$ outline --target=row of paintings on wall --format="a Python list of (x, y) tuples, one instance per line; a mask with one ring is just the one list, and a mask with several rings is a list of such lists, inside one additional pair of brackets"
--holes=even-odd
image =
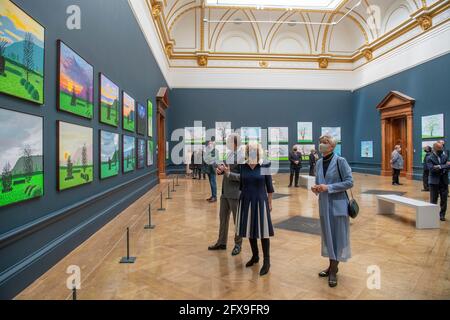
[[(42, 196), (44, 192), (43, 133), (43, 118), (41, 117), (0, 108), (0, 134), (3, 138), (0, 147), (1, 186), (0, 201), (0, 207), (14, 203)], [(57, 124), (58, 132), (57, 136), (58, 160), (58, 190), (62, 191), (73, 187), (89, 183), (94, 180), (93, 139), (93, 133), (94, 129), (58, 120)], [(120, 165), (124, 174), (144, 167), (153, 165), (153, 141), (126, 135), (122, 135), (121, 147), (122, 153), (120, 158), (120, 134), (101, 130), (99, 134), (100, 180), (119, 175)]]
[[(0, 92), (39, 104), (44, 104), (44, 84), (45, 28), (29, 15), (9, 0), (0, 0)], [(62, 41), (58, 39), (58, 94), (57, 105), (58, 109), (87, 119), (92, 119), (94, 111), (94, 67)], [(153, 137), (153, 106), (151, 100), (147, 101), (147, 106), (138, 103), (126, 92), (122, 90), (122, 113), (119, 109), (120, 91), (118, 86), (101, 72), (99, 78), (99, 107), (100, 123), (118, 127), (121, 112), (123, 121), (123, 129), (132, 132), (136, 130), (138, 134)]]

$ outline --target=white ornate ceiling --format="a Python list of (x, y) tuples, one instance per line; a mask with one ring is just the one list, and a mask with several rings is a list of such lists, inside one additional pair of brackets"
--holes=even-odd
[[(205, 0), (128, 0), (150, 44), (154, 35), (148, 29), (155, 30), (169, 70), (184, 69), (179, 71), (198, 69), (232, 70), (237, 73), (246, 70), (293, 70), (300, 71), (317, 70), (340, 71), (354, 71), (374, 61), (390, 54), (395, 50), (439, 28), (448, 27), (450, 19), (450, 0), (284, 0), (280, 1), (270, 0), (215, 0), (219, 5), (209, 6)], [(292, 8), (281, 8), (269, 7), (271, 3), (293, 3)], [(333, 9), (318, 10), (313, 3), (322, 8), (328, 6)], [(256, 7), (254, 3), (265, 3), (265, 8)], [(236, 6), (236, 2), (247, 3), (245, 7)], [(152, 26), (146, 21), (147, 17), (152, 22)], [(223, 2), (231, 4), (224, 7)], [(144, 16), (143, 10), (148, 10)]]

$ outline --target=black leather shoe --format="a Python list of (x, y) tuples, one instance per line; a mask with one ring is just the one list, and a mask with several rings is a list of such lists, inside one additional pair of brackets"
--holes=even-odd
[(259, 262), (259, 258), (258, 256), (256, 257), (252, 257), (251, 260), (246, 263), (246, 266), (247, 268), (250, 267)]
[(232, 256), (234, 256), (238, 255), (241, 251), (241, 246), (239, 245), (235, 245), (234, 249), (232, 251)]
[(208, 250), (212, 251), (221, 250), (226, 250), (226, 245), (222, 245), (216, 244), (211, 246), (210, 247), (209, 245)]
[[(327, 269), (322, 271), (318, 274), (319, 276), (320, 277), (324, 277), (322, 278), (327, 277), (329, 276), (329, 269)], [(338, 268), (336, 272), (337, 274), (338, 270)]]
[(260, 271), (260, 276), (264, 276), (265, 275), (269, 272), (270, 268), (270, 264), (269, 262), (265, 262), (262, 267)]
[(446, 221), (446, 218), (442, 216), (443, 217), (440, 217), (441, 222), (442, 221)]
[(331, 287), (336, 287), (337, 285), (337, 276), (329, 276), (328, 283), (330, 288)]

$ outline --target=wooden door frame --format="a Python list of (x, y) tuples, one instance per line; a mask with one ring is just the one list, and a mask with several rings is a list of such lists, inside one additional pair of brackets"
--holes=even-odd
[(405, 165), (404, 172), (407, 179), (413, 179), (413, 157), (414, 153), (413, 134), (413, 108), (415, 103), (414, 99), (406, 95), (396, 91), (391, 91), (380, 103), (377, 107), (381, 116), (381, 144), (382, 152), (381, 175), (388, 176), (392, 174), (392, 170), (390, 164), (390, 158), (393, 150), (388, 150), (389, 145), (388, 141), (392, 141), (392, 120), (400, 118), (406, 118), (406, 145), (402, 146), (403, 151), (403, 155), (405, 159)]
[(157, 104), (156, 108), (157, 114), (156, 113), (157, 131), (158, 137), (157, 146), (158, 144), (157, 163), (160, 180), (166, 178), (166, 121), (166, 111), (169, 106), (168, 93), (168, 88), (163, 87), (159, 89), (156, 98)]

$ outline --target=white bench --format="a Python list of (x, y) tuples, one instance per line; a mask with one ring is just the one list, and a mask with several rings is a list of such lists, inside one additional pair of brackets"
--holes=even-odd
[(307, 175), (301, 175), (299, 178), (299, 182), (300, 186), (305, 188), (309, 190), (311, 189), (311, 187), (315, 185), (315, 177)]
[(395, 195), (377, 195), (377, 201), (378, 207), (377, 214), (395, 214), (395, 206), (396, 204), (408, 206), (414, 208), (416, 211), (416, 229), (440, 228), (440, 217), (439, 215), (440, 207), (437, 205), (422, 201), (417, 200)]

